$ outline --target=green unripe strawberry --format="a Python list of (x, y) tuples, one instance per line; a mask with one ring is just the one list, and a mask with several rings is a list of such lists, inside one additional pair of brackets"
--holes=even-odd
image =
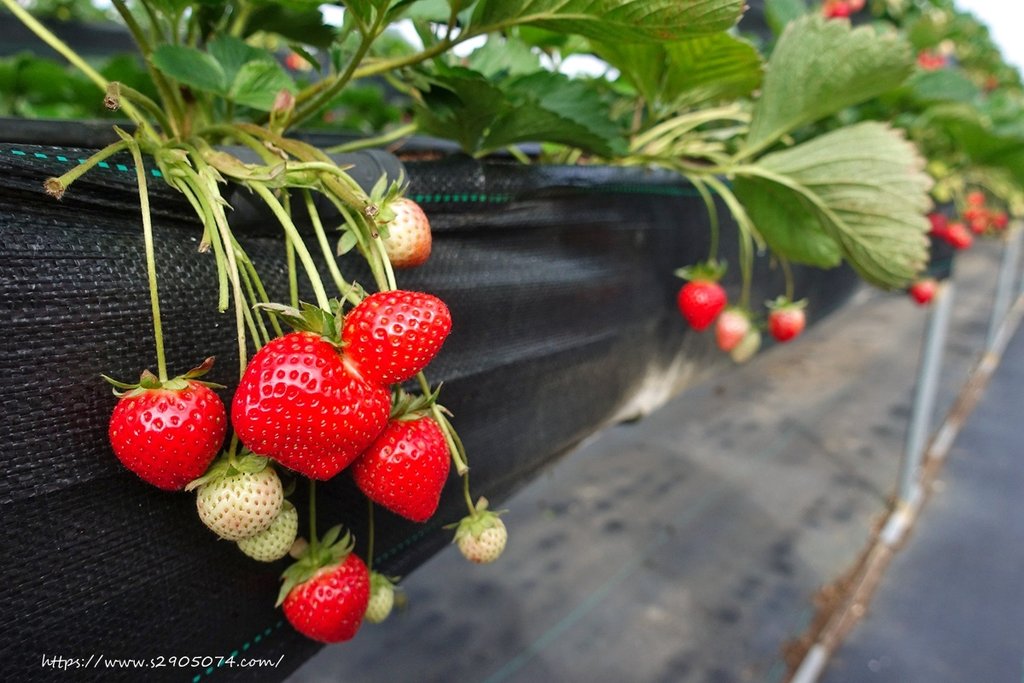
[(289, 501), (285, 500), (278, 514), (269, 527), (263, 531), (237, 542), (239, 548), (243, 553), (256, 560), (263, 562), (272, 562), (284, 557), (288, 554), (296, 538), (298, 527), (298, 514), (296, 509)]
[(251, 537), (269, 528), (281, 509), (283, 498), (283, 488), (281, 482), (273, 468), (268, 466), (266, 458), (250, 455), (241, 459), (236, 466), (223, 458), (203, 477), (191, 483), (188, 488), (198, 488), (197, 509), (200, 519), (222, 539), (237, 541)]
[(465, 558), (476, 564), (488, 564), (498, 560), (506, 547), (508, 536), (507, 530), (498, 513), (487, 510), (488, 502), (482, 497), (478, 502), (474, 511), (458, 523), (454, 540)]
[(376, 572), (371, 572), (370, 583), (370, 597), (364, 617), (366, 621), (377, 624), (385, 621), (392, 611), (395, 603), (395, 586), (389, 578)]

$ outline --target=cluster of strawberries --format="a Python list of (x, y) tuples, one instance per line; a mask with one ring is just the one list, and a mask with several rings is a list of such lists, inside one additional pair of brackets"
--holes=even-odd
[[(974, 236), (996, 236), (1004, 232), (1009, 224), (1009, 217), (1006, 211), (988, 206), (988, 201), (984, 192), (976, 190), (966, 194), (966, 208), (962, 211), (961, 220), (951, 221), (944, 214), (934, 213), (929, 215), (931, 226), (930, 234), (935, 238), (945, 242), (958, 251), (969, 249), (974, 244)], [(938, 283), (932, 278), (922, 278), (911, 285), (907, 292), (916, 303), (923, 306), (929, 304), (937, 291)]]
[[(759, 350), (761, 343), (761, 333), (752, 311), (743, 306), (728, 306), (727, 294), (718, 282), (724, 273), (725, 267), (712, 261), (680, 269), (676, 275), (689, 281), (678, 291), (677, 304), (683, 317), (695, 331), (702, 332), (715, 323), (716, 343), (721, 350), (730, 354), (733, 360), (738, 363), (746, 362)], [(799, 336), (806, 324), (806, 300), (794, 301), (785, 296), (781, 296), (765, 304), (768, 309), (767, 329), (776, 341), (787, 342)]]
[[(290, 554), (298, 561), (286, 570), (278, 603), (296, 630), (320, 642), (339, 642), (353, 637), (364, 619), (376, 623), (386, 618), (394, 602), (393, 581), (369, 568), (353, 551), (353, 538), (336, 526), (318, 540), (311, 525), (310, 540), (298, 539), (298, 512), (288, 500), (274, 463), (313, 480), (329, 480), (350, 466), (355, 483), (371, 501), (413, 522), (424, 522), (435, 515), (457, 445), (435, 391), (413, 398), (399, 386), (419, 374), (437, 355), (452, 328), (451, 312), (442, 300), (430, 294), (394, 289), (369, 295), (345, 313), (341, 302), (333, 302), (330, 312), (307, 304), (301, 310), (277, 305), (264, 305), (297, 330), (267, 342), (249, 362), (232, 400), (230, 420), (236, 437), (219, 459), (228, 428), (227, 410), (213, 388), (223, 388), (200, 379), (212, 367), (212, 359), (179, 377), (162, 380), (146, 370), (137, 384), (114, 383), (120, 398), (111, 415), (108, 436), (116, 457), (129, 469), (149, 483), (167, 491), (197, 490), (197, 513), (206, 526), (256, 560), (271, 562)], [(501, 520), (483, 498), (457, 526), (456, 540), (465, 557), (476, 563), (493, 562), (503, 551), (508, 535)], [(430, 252), (429, 225), (424, 246), (420, 227), (427, 221), (418, 206), (419, 217), (400, 205), (397, 224), (388, 232), (399, 263), (422, 262)]]
[(822, 12), (826, 19), (847, 18), (863, 9), (867, 0), (825, 0), (822, 6)]

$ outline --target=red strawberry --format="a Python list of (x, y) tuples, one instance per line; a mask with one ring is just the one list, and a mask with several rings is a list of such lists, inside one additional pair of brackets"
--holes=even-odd
[(806, 316), (805, 312), (806, 300), (792, 302), (785, 297), (779, 297), (776, 301), (769, 304), (768, 327), (770, 333), (778, 342), (787, 342), (800, 335), (806, 325)]
[(947, 242), (956, 249), (961, 250), (970, 248), (973, 243), (973, 236), (962, 223), (957, 222), (949, 224), (945, 237)]
[(823, 5), (823, 12), (825, 17), (829, 19), (836, 18), (848, 18), (854, 10), (846, 0), (833, 0)]
[(724, 273), (725, 268), (713, 261), (677, 270), (676, 275), (690, 281), (679, 290), (677, 297), (677, 305), (682, 315), (694, 330), (703, 331), (712, 324), (727, 303), (727, 296), (724, 290), (717, 282)]
[(937, 281), (931, 277), (916, 281), (912, 284), (908, 291), (910, 295), (917, 304), (923, 306), (931, 302), (936, 292), (938, 285)]
[(390, 409), (390, 394), (385, 387), (363, 380), (342, 357), (336, 346), (319, 335), (309, 332), (294, 332), (271, 341), (256, 354), (248, 366), (234, 396), (231, 418), (237, 435), (244, 445), (255, 453), (272, 458), (307, 477), (323, 480), (329, 479), (346, 467), (373, 442), (386, 425)]
[(451, 315), (443, 301), (430, 294), (400, 290), (375, 293), (364, 300), (345, 316), (342, 337), (346, 360), (356, 367), (362, 379), (375, 384), (386, 385), (404, 382), (425, 368), (439, 351), (451, 329)]
[(181, 490), (191, 481), (204, 473), (222, 446), (227, 427), (227, 415), (222, 401), (206, 384), (197, 380), (213, 365), (211, 357), (201, 366), (180, 377), (163, 382), (146, 370), (137, 385), (128, 385), (106, 378), (117, 387), (125, 390), (111, 415), (108, 434), (114, 453), (123, 465), (147, 482), (165, 490)]
[(284, 581), (278, 601), (287, 619), (298, 632), (313, 640), (325, 643), (335, 643), (350, 640), (361, 626), (370, 598), (370, 573), (362, 560), (352, 552), (353, 542), (349, 534), (335, 544), (331, 538), (336, 538), (340, 528), (336, 527), (325, 536), (324, 543), (307, 547), (305, 554), (283, 574)]
[(992, 225), (997, 230), (1004, 230), (1008, 226), (1009, 218), (1006, 212), (1002, 211), (997, 211), (992, 216)]
[(969, 206), (973, 208), (984, 208), (986, 201), (985, 193), (979, 190), (974, 190), (976, 191), (969, 192), (966, 197), (966, 201)]
[(945, 215), (937, 213), (933, 213), (928, 216), (928, 218), (931, 224), (931, 234), (942, 237), (944, 236), (948, 229), (948, 219)]
[(387, 224), (387, 237), (383, 240), (384, 248), (394, 268), (411, 268), (421, 265), (428, 260), (431, 252), (432, 240), (429, 220), (419, 205), (410, 199), (402, 198), (391, 203), (390, 207), (396, 216)]
[(717, 345), (723, 351), (728, 352), (733, 350), (743, 339), (747, 334), (751, 327), (749, 315), (740, 308), (728, 308), (718, 318), (715, 331)]
[(421, 417), (416, 419), (392, 421), (378, 438), (353, 466), (353, 476), (357, 485), (368, 498), (395, 513), (415, 522), (425, 522), (435, 513), (450, 469), (450, 457), (445, 437), (437, 423), (430, 417)]

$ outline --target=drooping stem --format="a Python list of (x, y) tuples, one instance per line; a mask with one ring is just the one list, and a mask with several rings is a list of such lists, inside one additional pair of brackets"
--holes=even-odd
[(383, 147), (414, 134), (418, 128), (417, 124), (411, 123), (378, 136), (361, 139), (327, 148), (324, 150), (328, 153), (344, 153), (357, 151), (365, 149)]
[[(432, 417), (441, 429), (457, 472), (461, 476), (467, 476), (469, 469), (465, 454), (465, 447), (440, 407), (435, 402), (430, 408)], [(431, 392), (429, 384), (424, 374), (420, 372), (417, 377), (421, 390), (425, 396), (429, 396)]]
[(295, 249), (291, 238), (285, 235), (286, 261), (289, 286), (289, 301), (291, 306), (297, 308), (299, 303), (298, 275), (297, 271)]
[(788, 259), (782, 256), (778, 256), (779, 262), (783, 272), (785, 283), (785, 296), (788, 301), (792, 301), (794, 294), (794, 280), (791, 265)]
[(44, 185), (48, 193), (59, 199), (73, 182), (100, 163), (114, 154), (127, 149), (130, 143), (124, 140), (120, 140), (105, 147), (90, 156), (86, 160), (59, 177), (48, 179)]
[(708, 212), (710, 227), (710, 243), (708, 260), (713, 261), (717, 259), (719, 246), (720, 232), (720, 227), (717, 209), (714, 199), (708, 190), (706, 185), (701, 179), (694, 175), (688, 175), (687, 177), (697, 190), (705, 204)]
[(325, 310), (330, 310), (330, 301), (312, 258), (292, 220), (281, 204), (269, 189), (258, 183), (249, 183), (248, 186), (252, 188), (263, 200), (275, 215), (292, 243), (314, 290), (318, 305)]
[(351, 291), (341, 273), (335, 258), (311, 193), (308, 189), (303, 189), (302, 193), (306, 208), (311, 220), (317, 240), (325, 259), (327, 266), (335, 285), (339, 292)]
[(146, 174), (141, 152), (137, 144), (129, 144), (135, 165), (142, 217), (149, 290), (157, 358), (158, 376), (161, 382), (166, 382), (168, 378), (164, 347), (159, 299), (153, 235)]

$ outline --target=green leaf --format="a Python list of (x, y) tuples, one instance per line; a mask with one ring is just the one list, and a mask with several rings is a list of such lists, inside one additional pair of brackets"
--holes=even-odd
[[(784, 256), (824, 266), (831, 257), (829, 247), (820, 234), (828, 235), (836, 244), (844, 257), (868, 283), (890, 289), (905, 287), (928, 262), (928, 223), (923, 215), (932, 207), (928, 193), (932, 181), (923, 171), (924, 161), (912, 144), (885, 124), (866, 122), (836, 130), (793, 148), (765, 156), (755, 166), (737, 170), (746, 180), (738, 188), (753, 220), (771, 246)], [(753, 196), (767, 190), (784, 205), (772, 210), (770, 202)], [(813, 220), (820, 230), (807, 228)]]
[(961, 71), (957, 69), (942, 69), (933, 71), (919, 71), (912, 76), (906, 84), (912, 97), (917, 101), (922, 103), (943, 102), (972, 102), (980, 97), (981, 93), (979, 88)]
[(317, 3), (298, 3), (290, 0), (286, 3), (264, 3), (255, 10), (248, 21), (246, 29), (247, 34), (261, 31), (281, 36), (288, 41), (296, 41), (306, 45), (322, 48), (328, 47), (336, 37), (337, 31), (334, 27), (325, 24)]
[(268, 51), (252, 47), (240, 39), (225, 34), (218, 36), (209, 43), (207, 47), (209, 54), (219, 63), (225, 74), (228, 84), (232, 83), (239, 72), (245, 65), (251, 62), (274, 62), (274, 58)]
[(729, 29), (737, 22), (745, 4), (744, 0), (483, 0), (477, 4), (470, 28), (475, 33), (488, 33), (523, 24), (536, 26), (557, 32), (578, 34), (607, 42), (632, 42), (674, 40), (701, 34), (715, 33)]
[(154, 65), (167, 76), (185, 85), (198, 90), (222, 95), (226, 94), (229, 83), (228, 77), (218, 61), (210, 54), (191, 47), (176, 45), (162, 45), (154, 51), (152, 57)]
[(826, 233), (810, 203), (799, 194), (786, 187), (754, 177), (739, 177), (734, 182), (733, 190), (772, 251), (792, 261), (822, 268), (830, 268), (840, 265), (842, 254), (839, 244)]
[(708, 102), (747, 96), (761, 84), (763, 65), (759, 52), (750, 43), (725, 33), (662, 44), (612, 43), (595, 45), (597, 54), (619, 70), (643, 96), (647, 102), (671, 111)]
[(499, 75), (524, 75), (541, 71), (540, 57), (521, 41), (507, 39), (497, 35), (491, 35), (483, 46), (473, 51), (466, 59), (466, 66), (490, 78)]
[(483, 147), (489, 151), (519, 142), (534, 141), (554, 142), (583, 148), (605, 156), (618, 156), (626, 153), (627, 146), (621, 130), (612, 120), (608, 107), (597, 92), (584, 81), (572, 80), (563, 75), (547, 72), (540, 72), (513, 80), (504, 86), (514, 107), (494, 122), (486, 136)]
[(775, 36), (782, 34), (788, 24), (807, 14), (808, 10), (806, 0), (766, 0), (764, 6), (765, 19)]
[(243, 65), (236, 76), (227, 97), (239, 104), (268, 112), (272, 108), (276, 95), (282, 90), (297, 91), (293, 81), (276, 62), (266, 62), (254, 61)]
[(768, 147), (783, 136), (801, 126), (831, 115), (847, 107), (872, 98), (900, 85), (913, 70), (913, 58), (908, 44), (896, 34), (878, 35), (869, 27), (852, 30), (846, 21), (828, 21), (817, 15), (810, 15), (787, 26), (769, 61), (761, 96), (754, 108), (746, 152), (749, 156)]
[(456, 140), (465, 151), (473, 152), (479, 149), (486, 131), (493, 121), (510, 106), (504, 94), (500, 89), (478, 73), (464, 68), (438, 66), (438, 73), (429, 78), (430, 90), (424, 93), (424, 106), (417, 107), (417, 120), (422, 131), (426, 134)]

